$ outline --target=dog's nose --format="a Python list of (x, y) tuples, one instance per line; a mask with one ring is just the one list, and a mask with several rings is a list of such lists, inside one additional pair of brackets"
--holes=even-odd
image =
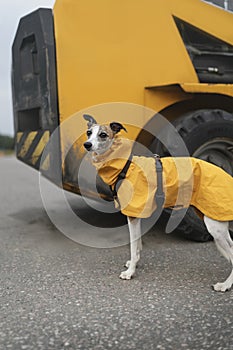
[(89, 151), (90, 151), (92, 147), (92, 143), (90, 142), (86, 142), (85, 141), (84, 146), (88, 152)]

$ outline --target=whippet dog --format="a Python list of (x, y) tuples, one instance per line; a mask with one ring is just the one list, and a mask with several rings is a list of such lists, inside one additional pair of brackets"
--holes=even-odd
[[(114, 145), (115, 149), (119, 146), (113, 144), (119, 135), (116, 135), (122, 130), (126, 130), (122, 124), (115, 122), (111, 123), (108, 125), (99, 125), (92, 116), (84, 115), (84, 118), (88, 121), (87, 140), (84, 144), (86, 150), (91, 153), (93, 165), (97, 167), (99, 175), (105, 180), (104, 172), (106, 168), (101, 169), (101, 165), (105, 164), (105, 155), (111, 154)], [(213, 237), (217, 247), (224, 257), (230, 262), (233, 267), (233, 244), (229, 231), (229, 221), (220, 221), (207, 216), (203, 212), (203, 220), (209, 233)], [(140, 217), (128, 215), (127, 217), (130, 236), (130, 250), (131, 256), (129, 261), (124, 265), (128, 268), (120, 274), (120, 278), (126, 280), (130, 280), (133, 276), (135, 274), (136, 266), (140, 258), (140, 253), (142, 249), (141, 232), (141, 219)], [(232, 270), (228, 278), (223, 282), (214, 284), (213, 287), (215, 291), (224, 292), (232, 288), (233, 280), (233, 268)], [(228, 182), (232, 181), (232, 192), (233, 190), (233, 179), (226, 173)], [(124, 181), (124, 179), (119, 188), (120, 189)], [(209, 165), (216, 168), (220, 169), (213, 165)], [(233, 207), (233, 201), (230, 206)], [(200, 160), (200, 162), (206, 162)]]

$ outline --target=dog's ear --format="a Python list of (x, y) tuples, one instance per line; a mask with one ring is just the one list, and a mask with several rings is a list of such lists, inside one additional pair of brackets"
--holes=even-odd
[(111, 124), (110, 122), (110, 127), (111, 129), (114, 133), (115, 134), (121, 131), (123, 129), (126, 133), (127, 131), (123, 125), (117, 122), (112, 122)]
[(88, 123), (87, 124), (89, 129), (90, 127), (91, 129), (92, 125), (97, 124), (97, 121), (91, 116), (87, 114), (84, 114), (83, 117)]

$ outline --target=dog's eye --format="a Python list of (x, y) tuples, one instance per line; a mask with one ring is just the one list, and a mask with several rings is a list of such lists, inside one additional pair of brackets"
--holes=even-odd
[(107, 138), (108, 135), (106, 134), (108, 133), (102, 132), (99, 134), (99, 137), (102, 139)]
[(86, 133), (88, 137), (92, 135), (92, 131), (91, 130), (87, 130), (87, 133)]

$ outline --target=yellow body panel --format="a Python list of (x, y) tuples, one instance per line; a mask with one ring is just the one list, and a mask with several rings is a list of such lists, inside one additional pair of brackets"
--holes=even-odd
[[(232, 26), (232, 14), (198, 0), (116, 0), (57, 0), (54, 9), (55, 31), (56, 44), (60, 118), (61, 122), (76, 112), (93, 105), (109, 102), (131, 102), (152, 107), (157, 111), (175, 102), (183, 99), (184, 95), (171, 96), (167, 93), (159, 97), (145, 89), (149, 87), (164, 86), (174, 84), (198, 84), (198, 79), (192, 63), (173, 19), (173, 15), (233, 45)], [(225, 87), (221, 85), (220, 90), (224, 93)], [(205, 87), (200, 87), (201, 92), (205, 91)], [(233, 96), (232, 86), (230, 95)]]
[[(143, 105), (145, 96), (144, 88), (153, 86), (185, 82), (198, 82), (196, 74), (182, 41), (177, 33), (177, 28), (171, 14), (170, 1), (156, 0), (126, 0), (117, 1), (101, 0), (57, 0), (54, 10), (56, 46), (57, 50), (57, 65), (59, 96), (60, 121), (62, 121), (77, 111), (95, 104), (117, 101), (137, 103)], [(182, 70), (176, 68), (185, 62)]]
[[(194, 94), (212, 93), (233, 96), (233, 84), (201, 84), (174, 19), (175, 17), (233, 46), (232, 26), (233, 20), (232, 14), (199, 0), (61, 0), (56, 0), (54, 11), (54, 20), (56, 51), (59, 111), (59, 120), (61, 124), (61, 154), (64, 174), (69, 174), (70, 181), (66, 181), (64, 176), (64, 187), (69, 182), (76, 184), (77, 180), (74, 175), (85, 153), (82, 144), (85, 138), (86, 124), (82, 117), (83, 111), (94, 116), (99, 123), (104, 123), (115, 120), (124, 123), (128, 131), (127, 137), (134, 140), (144, 126), (157, 112), (161, 112), (180, 102), (190, 100), (191, 107)], [(132, 114), (128, 111), (123, 111), (115, 105), (107, 107), (106, 103), (119, 103), (118, 102), (149, 107), (153, 112), (132, 109)], [(167, 117), (171, 120), (177, 117), (173, 112)]]

